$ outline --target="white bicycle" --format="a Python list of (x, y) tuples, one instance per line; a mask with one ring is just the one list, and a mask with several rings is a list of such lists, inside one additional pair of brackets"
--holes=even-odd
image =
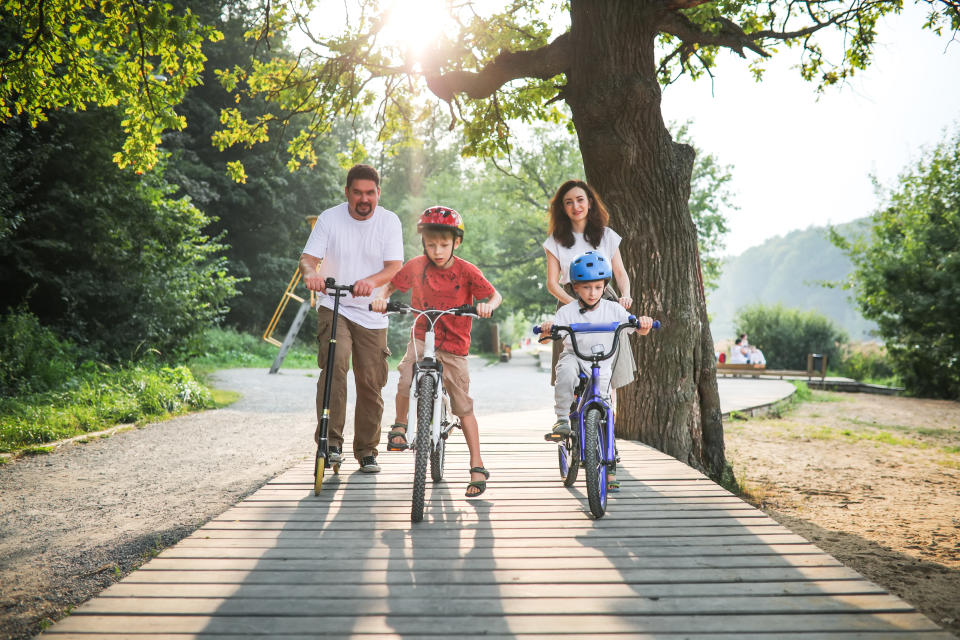
[(429, 325), (424, 336), (423, 354), (416, 354), (411, 387), (407, 437), (415, 454), (415, 464), (411, 516), (412, 522), (420, 522), (424, 516), (426, 477), (428, 461), (432, 480), (439, 483), (443, 477), (446, 442), (450, 432), (460, 426), (458, 417), (452, 415), (449, 398), (443, 386), (442, 365), (436, 357), (434, 326), (442, 315), (479, 317), (475, 306), (467, 305), (445, 310), (417, 309), (403, 303), (387, 303), (385, 313), (417, 313), (411, 332), (421, 317), (425, 317)]

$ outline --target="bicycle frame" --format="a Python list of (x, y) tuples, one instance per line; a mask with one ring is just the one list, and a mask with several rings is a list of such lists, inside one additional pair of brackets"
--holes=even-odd
[[(444, 315), (476, 315), (461, 307), (442, 311), (436, 310), (420, 310), (404, 305), (404, 311), (418, 314), (411, 328), (411, 338), (413, 338), (415, 327), (420, 318), (424, 317), (429, 324), (424, 336), (424, 347), (422, 357), (417, 357), (415, 340), (414, 345), (415, 363), (410, 392), (411, 401), (409, 405), (407, 426), (409, 442), (416, 442), (417, 421), (416, 417), (417, 405), (412, 398), (419, 397), (422, 377), (428, 375), (434, 378), (434, 391), (431, 442), (434, 448), (441, 438), (450, 432), (458, 423), (455, 419), (444, 424), (442, 418), (443, 403), (449, 402), (443, 386), (442, 363), (436, 359), (434, 324)], [(450, 415), (449, 405), (446, 414)]]

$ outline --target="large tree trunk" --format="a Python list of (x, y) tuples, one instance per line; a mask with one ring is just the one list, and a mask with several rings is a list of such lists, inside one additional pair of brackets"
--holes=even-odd
[(662, 320), (664, 328), (650, 336), (632, 340), (639, 371), (637, 382), (618, 391), (617, 435), (640, 440), (720, 480), (726, 466), (714, 354), (700, 272), (696, 231), (688, 206), (694, 152), (690, 146), (674, 143), (662, 120), (654, 46), (662, 0), (572, 0), (572, 63), (564, 96), (572, 110), (588, 181), (597, 189), (611, 212), (611, 227), (623, 236), (620, 252), (631, 279), (635, 305), (634, 312)]

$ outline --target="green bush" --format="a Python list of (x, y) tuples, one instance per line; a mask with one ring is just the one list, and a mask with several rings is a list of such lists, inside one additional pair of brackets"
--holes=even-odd
[(844, 351), (838, 370), (840, 375), (861, 381), (882, 384), (897, 384), (897, 379), (894, 369), (894, 363), (883, 346), (875, 343), (860, 343), (855, 345), (849, 345)]
[(0, 395), (5, 396), (51, 390), (61, 385), (72, 375), (76, 356), (76, 349), (71, 343), (61, 340), (49, 329), (41, 325), (37, 317), (22, 308), (0, 317)]
[(806, 370), (808, 353), (826, 354), (829, 366), (834, 366), (840, 362), (841, 347), (848, 342), (847, 334), (836, 326), (825, 316), (817, 312), (785, 308), (781, 305), (769, 306), (755, 304), (740, 309), (735, 316), (736, 333), (748, 333), (749, 342), (763, 351), (768, 368), (779, 369)]
[(74, 378), (60, 390), (22, 395), (15, 398), (0, 399), (0, 451), (13, 451), (29, 446), (47, 443), (107, 428), (119, 424), (140, 422), (213, 406), (213, 400), (209, 391), (196, 381), (187, 367), (152, 367), (139, 365), (125, 368), (114, 368), (87, 361), (78, 369)]

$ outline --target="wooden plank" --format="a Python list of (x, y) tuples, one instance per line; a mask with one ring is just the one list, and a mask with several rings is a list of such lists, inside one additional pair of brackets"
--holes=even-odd
[[(460, 539), (467, 535), (472, 540), (478, 538), (495, 538), (499, 540), (513, 538), (549, 539), (558, 538), (567, 539), (578, 536), (589, 536), (590, 540), (604, 538), (615, 538), (621, 541), (625, 536), (625, 528), (608, 526), (602, 529), (594, 527), (595, 522), (585, 519), (582, 527), (566, 529), (499, 529), (495, 532), (491, 529), (477, 529), (461, 534)], [(264, 539), (309, 540), (316, 544), (343, 539), (357, 542), (357, 530), (328, 529), (319, 538), (316, 530), (259, 529), (220, 529), (204, 527), (193, 534), (210, 538), (231, 538)], [(757, 535), (794, 535), (785, 528), (764, 526), (758, 527), (741, 525), (739, 526), (699, 528), (694, 531), (687, 527), (652, 527), (633, 531), (629, 538), (658, 537), (711, 537)], [(439, 539), (451, 539), (450, 530), (437, 529), (434, 522), (425, 520), (418, 529), (406, 529), (419, 540), (431, 543)], [(392, 531), (403, 532), (404, 528), (396, 528)], [(425, 518), (433, 518), (432, 514), (427, 513)]]
[[(370, 546), (338, 548), (327, 546), (262, 548), (213, 546), (177, 545), (161, 552), (159, 558), (232, 558), (288, 560), (340, 560), (398, 558), (410, 558), (423, 552), (416, 546), (411, 544), (392, 546), (384, 544)], [(694, 557), (729, 556), (779, 556), (824, 554), (814, 544), (808, 544), (687, 546), (647, 547), (659, 557), (689, 556)], [(642, 554), (638, 548), (537, 545), (522, 547), (498, 547), (488, 553), (497, 558), (569, 558), (573, 556), (585, 559), (608, 557), (630, 557)], [(433, 559), (455, 559), (463, 556), (463, 550), (458, 546), (438, 547), (430, 545), (430, 554)]]
[[(235, 596), (247, 598), (264, 598), (277, 597), (277, 587), (273, 585), (212, 583), (136, 583), (125, 580), (110, 586), (100, 597), (140, 597), (225, 598)], [(727, 596), (842, 595), (865, 595), (886, 593), (881, 587), (862, 579), (854, 580), (741, 582), (724, 583), (722, 593)], [(443, 585), (417, 584), (417, 594), (424, 598), (448, 598), (499, 597), (503, 599), (522, 598), (568, 598), (571, 586), (543, 583), (527, 584), (465, 584)], [(717, 585), (709, 583), (640, 584), (598, 583), (590, 586), (589, 594), (594, 598), (637, 597), (709, 597), (718, 595)], [(296, 589), (287, 591), (287, 598), (299, 600), (375, 598), (380, 599), (398, 595), (391, 586), (384, 584), (366, 584), (362, 585), (323, 583), (308, 585), (298, 585)]]
[[(834, 638), (838, 640), (956, 640), (952, 634), (944, 631), (879, 631), (875, 632), (846, 632), (832, 636), (821, 634), (817, 638)], [(250, 640), (251, 636), (247, 634), (197, 633), (158, 633), (147, 631), (142, 633), (108, 633), (100, 636), (109, 640)], [(787, 639), (810, 640), (811, 634), (801, 631), (780, 631), (771, 633), (751, 633), (750, 640), (780, 640)], [(482, 636), (486, 640), (515, 640), (519, 637), (525, 640), (556, 640), (556, 634), (545, 634), (486, 633)], [(587, 640), (624, 638), (618, 631), (608, 632), (600, 628), (585, 634), (563, 634), (563, 640)], [(687, 633), (682, 636), (684, 640), (744, 640), (742, 633), (704, 633)], [(437, 640), (437, 634), (382, 633), (375, 636), (381, 640)], [(648, 633), (632, 632), (629, 637), (633, 640), (677, 640), (677, 635), (670, 633)], [(313, 634), (272, 634), (268, 637), (272, 640), (308, 640), (317, 636)], [(58, 640), (91, 640), (90, 633), (57, 633)]]
[(525, 570), (501, 570), (469, 572), (417, 572), (410, 570), (378, 571), (346, 573), (339, 570), (334, 562), (325, 569), (302, 571), (168, 571), (150, 570), (149, 564), (127, 577), (127, 581), (135, 583), (207, 583), (297, 585), (321, 584), (328, 581), (339, 584), (482, 584), (498, 584), (503, 583), (589, 585), (608, 582), (652, 584), (711, 582), (717, 585), (732, 582), (753, 582), (823, 580), (852, 580), (860, 578), (858, 573), (841, 566), (816, 567), (692, 568), (646, 569), (596, 569), (566, 570), (562, 568)]
[(472, 637), (480, 628), (489, 633), (518, 634), (593, 633), (597, 628), (622, 634), (645, 633), (662, 633), (681, 634), (701, 632), (705, 629), (729, 633), (773, 633), (785, 628), (804, 629), (807, 633), (853, 631), (939, 631), (927, 618), (915, 613), (867, 613), (720, 615), (663, 616), (659, 615), (591, 615), (575, 616), (499, 615), (476, 617), (428, 617), (398, 613), (390, 615), (350, 616), (315, 615), (287, 616), (124, 616), (74, 615), (58, 624), (48, 634), (67, 632), (101, 633), (103, 628), (117, 628), (129, 632), (154, 632), (161, 628), (164, 632), (251, 635), (297, 634), (342, 637), (349, 634), (427, 634)]
[[(914, 612), (913, 607), (888, 593), (867, 595), (815, 595), (731, 597), (715, 595), (692, 598), (688, 597), (580, 597), (563, 599), (563, 615), (693, 615), (778, 614), (883, 613)], [(550, 598), (450, 597), (424, 598), (412, 590), (402, 590), (386, 598), (337, 599), (323, 607), (339, 616), (391, 615), (400, 612), (408, 616), (416, 615), (440, 617), (463, 616), (520, 615), (548, 616), (557, 612), (557, 600)], [(99, 598), (83, 605), (77, 611), (78, 615), (131, 615), (260, 616), (301, 616), (310, 605), (308, 600), (283, 597), (258, 598), (235, 596), (230, 598), (128, 597)]]
[[(332, 513), (301, 511), (255, 510), (231, 510), (210, 521), (211, 525), (226, 522), (247, 523), (292, 522), (345, 524), (351, 522), (370, 523), (371, 513), (337, 511)], [(682, 510), (667, 512), (656, 510), (639, 511), (631, 509), (625, 516), (631, 520), (640, 521), (684, 521), (695, 527), (700, 521), (709, 520), (713, 523), (721, 521), (768, 523), (770, 519), (764, 514), (748, 510), (705, 509), (701, 510)], [(544, 512), (535, 514), (516, 512), (497, 513), (496, 518), (497, 523), (509, 523), (513, 526), (528, 526), (519, 524), (526, 522), (539, 526), (561, 526), (579, 515), (576, 510), (569, 510), (562, 512)], [(456, 511), (457, 521), (462, 525), (491, 520), (489, 512), (480, 513), (460, 509)], [(378, 522), (410, 522), (409, 506), (406, 511), (378, 512), (376, 518)]]
[[(484, 537), (474, 536), (470, 541), (471, 548), (476, 549), (495, 547), (499, 550), (538, 548), (561, 549), (568, 553), (570, 549), (622, 549), (630, 552), (647, 554), (685, 547), (706, 549), (728, 545), (741, 547), (809, 544), (800, 536), (785, 531), (773, 533), (717, 536), (655, 536), (637, 537), (625, 540), (620, 537), (592, 537), (588, 544), (573, 537), (552, 538), (547, 546), (539, 537)], [(173, 549), (204, 547), (211, 549), (243, 548), (258, 549), (332, 549), (339, 552), (339, 547), (319, 544), (314, 536), (289, 538), (278, 532), (242, 532), (215, 532), (224, 535), (207, 535), (195, 533), (181, 541)], [(370, 540), (362, 548), (368, 552), (379, 548), (404, 549), (419, 548), (426, 542), (434, 549), (452, 548), (461, 549), (461, 538), (444, 534), (432, 535), (418, 532), (416, 536), (408, 536), (399, 541)], [(251, 536), (250, 533), (274, 533), (267, 536)]]
[[(777, 567), (809, 567), (842, 566), (835, 558), (823, 553), (780, 555), (750, 555), (682, 556), (652, 557), (635, 555), (582, 557), (574, 554), (559, 558), (551, 557), (473, 557), (454, 560), (434, 557), (432, 548), (416, 551), (413, 558), (400, 557), (374, 558), (339, 558), (333, 563), (339, 571), (391, 571), (400, 563), (403, 571), (430, 572), (434, 571), (447, 572), (507, 570), (555, 570), (572, 571), (582, 569), (599, 571), (605, 569), (659, 569)], [(178, 558), (162, 556), (143, 567), (142, 571), (296, 571), (325, 570), (331, 563), (316, 559), (230, 558)]]
[[(353, 531), (410, 530), (409, 518), (405, 521), (372, 520), (362, 521), (352, 519), (332, 523), (301, 521), (225, 521), (215, 520), (204, 526), (202, 530), (259, 530), (278, 528), (286, 532), (301, 530), (321, 532), (333, 527), (340, 531)], [(624, 529), (665, 528), (700, 529), (715, 528), (719, 529), (740, 526), (763, 527), (782, 527), (770, 518), (761, 517), (730, 517), (694, 519), (660, 518), (641, 519), (637, 518), (621, 519), (607, 518), (597, 523), (598, 530), (615, 528)], [(541, 531), (563, 529), (582, 529), (585, 522), (591, 522), (585, 512), (582, 517), (552, 522), (548, 525), (541, 521), (518, 521), (502, 522), (483, 519), (479, 525), (491, 531), (506, 529), (533, 529)], [(441, 513), (434, 519), (423, 521), (436, 530), (461, 530), (464, 523), (458, 519), (454, 520), (448, 519)]]

